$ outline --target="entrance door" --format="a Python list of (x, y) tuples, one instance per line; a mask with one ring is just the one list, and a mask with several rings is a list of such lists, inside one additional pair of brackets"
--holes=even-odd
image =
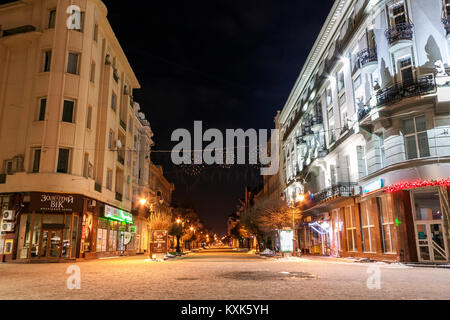
[(424, 191), (418, 191), (413, 193), (414, 216), (415, 224), (415, 235), (418, 254), (418, 258), (420, 262), (447, 262), (449, 258), (447, 241), (444, 236), (446, 232), (445, 231), (443, 217), (438, 190), (433, 188), (434, 189), (427, 189)]
[(61, 256), (62, 244), (62, 240), (63, 230), (50, 230), (44, 229), (42, 233), (41, 246), (41, 251), (39, 255), (40, 258), (60, 258)]
[(448, 252), (446, 244), (446, 241), (444, 241), (444, 227), (443, 222), (435, 221), (429, 221), (425, 222), (421, 221), (416, 223), (416, 237), (417, 245), (418, 249), (419, 261), (424, 262), (444, 262), (448, 260)]

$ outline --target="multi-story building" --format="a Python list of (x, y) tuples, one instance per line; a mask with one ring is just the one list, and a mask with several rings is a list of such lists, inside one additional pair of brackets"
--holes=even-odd
[(281, 161), (283, 181), (282, 186), (288, 201), (295, 201), (298, 194), (307, 194), (302, 205), (304, 218), (298, 222), (300, 245), (304, 252), (402, 261), (449, 262), (450, 230), (449, 193), (450, 179), (450, 78), (447, 74), (449, 63), (450, 2), (446, 0), (336, 0), (317, 39), (280, 116), (282, 148)]
[(31, 0), (27, 1), (12, 1), (0, 7), (0, 197), (5, 214), (3, 218), (0, 255), (4, 260), (65, 259), (88, 258), (137, 252), (134, 242), (136, 230), (135, 219), (130, 213), (132, 208), (131, 180), (133, 168), (125, 156), (134, 150), (134, 133), (136, 113), (132, 90), (139, 88), (139, 83), (107, 19), (107, 8), (100, 0)]

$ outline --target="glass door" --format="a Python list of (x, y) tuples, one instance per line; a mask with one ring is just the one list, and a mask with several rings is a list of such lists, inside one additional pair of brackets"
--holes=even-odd
[(421, 262), (445, 262), (449, 259), (447, 239), (444, 237), (445, 231), (443, 220), (443, 215), (441, 207), (439, 194), (437, 189), (429, 189), (427, 190), (413, 193), (414, 216), (415, 222), (415, 231), (418, 254), (418, 260)]
[(61, 258), (62, 242), (62, 238), (63, 230), (48, 230), (44, 229), (42, 233), (41, 246), (40, 258)]

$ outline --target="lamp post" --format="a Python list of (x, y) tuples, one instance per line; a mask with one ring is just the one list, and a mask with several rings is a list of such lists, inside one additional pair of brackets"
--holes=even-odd
[[(293, 236), (293, 248), (294, 250), (293, 255), (296, 255), (296, 243), (298, 248), (298, 242), (296, 230), (295, 225), (295, 203), (293, 200), (292, 204), (291, 209), (292, 207), (292, 218)], [(305, 197), (303, 194), (298, 194), (296, 200), (297, 200), (296, 202), (300, 204), (304, 201)]]
[[(154, 204), (157, 204), (158, 202), (159, 201), (155, 201), (151, 203), (145, 198), (141, 198), (139, 201), (140, 205), (149, 209), (149, 213), (150, 233), (150, 258), (152, 258), (151, 245), (153, 242), (152, 220), (154, 211), (153, 208)], [(159, 202), (162, 206), (162, 204), (164, 200), (160, 198)]]

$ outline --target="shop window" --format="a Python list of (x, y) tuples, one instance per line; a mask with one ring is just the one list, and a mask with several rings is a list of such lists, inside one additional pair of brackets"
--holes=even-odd
[(70, 150), (61, 148), (59, 151), (58, 159), (57, 170), (58, 173), (69, 173), (69, 166)]
[(382, 239), (383, 253), (395, 253), (396, 251), (395, 239), (394, 232), (395, 232), (394, 227), (394, 219), (392, 207), (389, 202), (390, 202), (390, 196), (377, 197), (377, 205), (379, 214)]
[(38, 117), (38, 121), (45, 121), (46, 107), (47, 103), (47, 99), (45, 98), (41, 98), (39, 101), (39, 108)]
[(425, 116), (420, 116), (409, 119), (403, 121), (403, 126), (405, 143), (406, 155), (407, 160), (418, 158), (426, 157), (430, 157), (430, 152), (429, 148), (427, 131), (426, 124), (426, 120)]
[(350, 252), (355, 252), (357, 251), (356, 240), (356, 226), (355, 207), (353, 206), (348, 206), (350, 207), (345, 207), (345, 223), (346, 229), (347, 247), (347, 251)]
[(64, 100), (63, 107), (62, 120), (63, 122), (72, 123), (74, 122), (74, 114), (75, 102), (70, 100)]
[(437, 189), (432, 191), (424, 192), (417, 192), (413, 194), (414, 200), (415, 221), (430, 220), (443, 220), (443, 214), (440, 203), (440, 199)]
[(361, 226), (362, 246), (363, 252), (373, 253), (376, 252), (375, 233), (375, 229), (374, 218), (371, 212), (371, 204), (370, 200), (368, 201), (362, 202), (360, 207), (361, 209), (360, 215), (361, 221)]

